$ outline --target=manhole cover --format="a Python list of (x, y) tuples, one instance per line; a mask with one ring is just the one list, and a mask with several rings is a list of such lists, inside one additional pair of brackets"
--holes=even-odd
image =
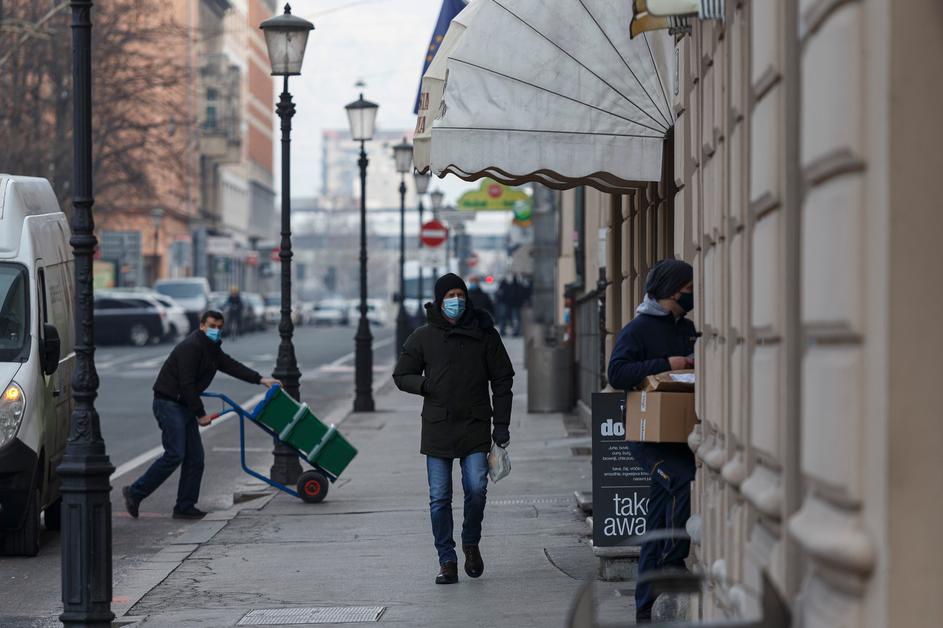
[(382, 605), (373, 607), (320, 607), (298, 608), (257, 609), (249, 612), (236, 625), (304, 625), (346, 623), (360, 623), (377, 622), (385, 609)]

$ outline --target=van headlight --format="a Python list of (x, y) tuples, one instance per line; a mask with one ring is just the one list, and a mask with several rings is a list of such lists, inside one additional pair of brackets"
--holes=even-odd
[(25, 404), (25, 397), (21, 388), (15, 383), (11, 383), (3, 392), (0, 398), (0, 446), (4, 446), (16, 436), (24, 414)]

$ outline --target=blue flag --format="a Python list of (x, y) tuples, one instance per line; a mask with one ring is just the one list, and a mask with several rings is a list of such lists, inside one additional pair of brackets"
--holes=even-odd
[(414, 114), (418, 114), (421, 94), (421, 81), (422, 77), (426, 72), (440, 46), (451, 23), (455, 16), (465, 8), (466, 4), (465, 0), (443, 0), (442, 6), (436, 23), (435, 28), (425, 55), (423, 67), (420, 77), (420, 83), (414, 109)]

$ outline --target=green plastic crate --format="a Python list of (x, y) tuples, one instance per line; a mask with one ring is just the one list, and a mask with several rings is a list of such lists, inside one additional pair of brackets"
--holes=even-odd
[(335, 428), (327, 426), (319, 420), (307, 406), (294, 400), (280, 388), (274, 388), (260, 403), (252, 414), (254, 419), (274, 432), (285, 443), (299, 450), (312, 465), (322, 468), (336, 478), (342, 473), (357, 454), (357, 449), (350, 444)]

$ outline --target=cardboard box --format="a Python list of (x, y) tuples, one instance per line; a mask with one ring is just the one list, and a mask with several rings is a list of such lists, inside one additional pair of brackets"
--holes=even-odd
[(648, 376), (642, 381), (641, 389), (651, 392), (657, 391), (662, 392), (686, 392), (693, 393), (695, 389), (694, 370), (679, 370), (677, 371), (670, 371)]
[(640, 442), (686, 442), (689, 435), (698, 421), (695, 411), (695, 395), (690, 392), (668, 392), (632, 391), (627, 395), (626, 410), (626, 440)]

